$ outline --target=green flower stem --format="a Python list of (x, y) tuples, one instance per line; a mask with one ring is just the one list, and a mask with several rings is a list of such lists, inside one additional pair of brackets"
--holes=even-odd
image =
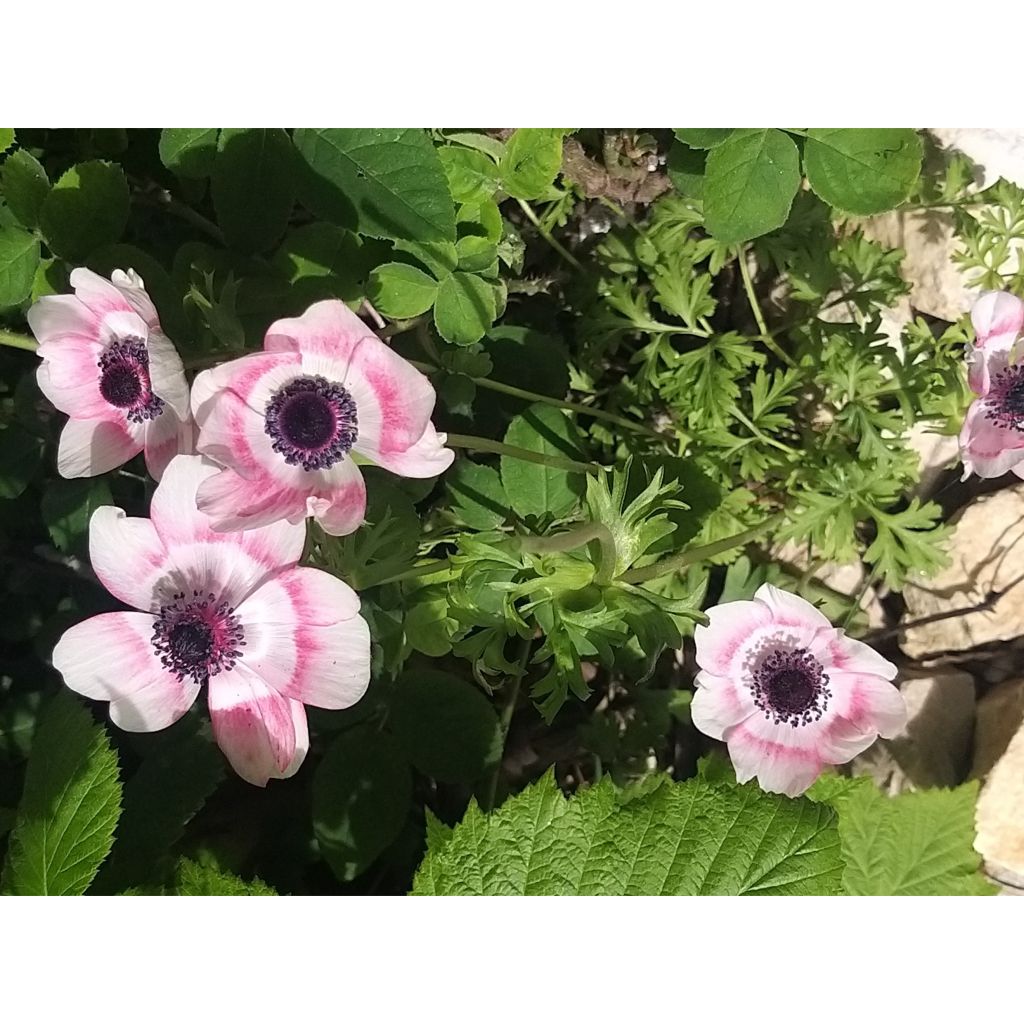
[(538, 232), (558, 254), (577, 270), (582, 271), (584, 268), (578, 259), (562, 245), (540, 221), (533, 210), (527, 202), (517, 198), (517, 202), (527, 219), (531, 222)]
[(37, 350), (37, 343), (34, 338), (9, 331), (4, 329), (0, 329), (0, 346), (8, 347), (33, 352)]
[(759, 330), (760, 339), (776, 356), (790, 367), (795, 367), (796, 363), (775, 341), (769, 331), (756, 295), (746, 257), (746, 250), (742, 246), (737, 249), (737, 259), (745, 291)]
[(681, 551), (649, 566), (628, 571), (618, 578), (625, 583), (639, 583), (666, 575), (736, 547), (744, 546), (781, 522), (785, 516), (785, 512), (778, 512), (754, 527), (740, 533), (706, 545)]
[(603, 523), (587, 522), (569, 531), (553, 536), (519, 536), (522, 551), (535, 554), (544, 554), (562, 552), (576, 549), (596, 540), (600, 546), (600, 560), (595, 582), (601, 585), (609, 584), (612, 579), (617, 557), (614, 539), (609, 529)]
[[(526, 390), (484, 377), (470, 377), (469, 379), (478, 387), (515, 397), (526, 401), (546, 404), (582, 415), (588, 416), (610, 422), (629, 430), (660, 440), (665, 440), (664, 436), (647, 425), (589, 406)], [(410, 359), (411, 364), (425, 373), (439, 372), (439, 366)]]
[(596, 474), (608, 471), (612, 468), (594, 463), (586, 463), (549, 455), (509, 445), (490, 439), (467, 435), (448, 433), (447, 438), (447, 445), (451, 447), (510, 456), (524, 461), (569, 471)]
[(494, 766), (487, 784), (481, 807), (488, 812), (493, 810), (511, 721), (517, 704), (522, 682), (525, 676), (532, 645), (532, 636), (521, 638), (516, 674), (510, 677), (507, 685), (508, 693), (499, 721), (502, 739), (502, 755)]

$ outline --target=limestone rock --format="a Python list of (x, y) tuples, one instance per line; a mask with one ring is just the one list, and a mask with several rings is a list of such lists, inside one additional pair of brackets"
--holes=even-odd
[(1014, 640), (1024, 632), (1024, 485), (1016, 486), (980, 497), (959, 514), (949, 546), (950, 565), (932, 578), (908, 583), (903, 592), (907, 607), (905, 622), (956, 609), (969, 609), (985, 601), (993, 591), (1005, 591), (992, 608), (972, 612), (911, 628), (902, 637), (902, 648), (912, 658), (926, 658), (942, 651), (963, 651), (993, 641)]
[(1017, 888), (1024, 888), (1024, 728), (1018, 728), (1008, 747), (989, 773), (978, 800), (976, 815), (977, 834), (974, 846), (984, 859), (986, 872), (994, 879)]
[(1014, 736), (1024, 724), (1024, 679), (1019, 679), (1001, 684), (990, 691), (978, 703), (971, 777), (982, 779), (986, 777), (1005, 752)]
[(930, 494), (944, 470), (957, 464), (959, 460), (959, 447), (957, 437), (935, 433), (933, 424), (926, 422), (919, 422), (912, 427), (908, 434), (908, 445), (918, 454), (920, 469), (920, 481), (915, 490), (920, 494)]
[(930, 132), (944, 148), (958, 150), (969, 158), (976, 166), (978, 184), (981, 189), (987, 188), (1001, 177), (1024, 188), (1024, 131), (1019, 129), (963, 128), (931, 128)]
[(975, 683), (971, 674), (953, 669), (942, 669), (930, 673), (904, 678), (901, 688), (908, 710), (908, 724), (902, 733), (890, 740), (881, 740), (852, 763), (853, 775), (868, 775), (884, 790), (893, 795), (907, 789), (956, 786), (966, 777), (968, 767), (975, 717)]

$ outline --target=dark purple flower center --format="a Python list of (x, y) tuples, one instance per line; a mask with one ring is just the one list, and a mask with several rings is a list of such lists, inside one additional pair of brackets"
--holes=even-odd
[(153, 626), (153, 646), (162, 664), (182, 681), (188, 678), (198, 684), (204, 683), (219, 672), (233, 667), (245, 643), (243, 631), (232, 608), (224, 601), (217, 602), (214, 595), (194, 590), (189, 598), (183, 593), (175, 594), (172, 601), (161, 609)]
[(821, 718), (830, 698), (829, 681), (821, 664), (804, 648), (774, 650), (762, 659), (753, 674), (753, 693), (755, 705), (769, 718), (780, 724), (805, 725)]
[(165, 403), (153, 393), (150, 382), (148, 353), (144, 342), (139, 339), (128, 338), (113, 343), (104, 351), (98, 362), (100, 373), (99, 389), (102, 396), (109, 404), (124, 411), (127, 419), (138, 424), (152, 419), (161, 414)]
[(1024, 363), (1001, 370), (994, 376), (989, 393), (986, 398), (986, 418), (993, 421), (1000, 428), (1024, 432)]
[(344, 387), (318, 375), (296, 377), (277, 390), (268, 402), (265, 412), (265, 432), (271, 437), (273, 449), (283, 455), (289, 465), (301, 465), (304, 470), (328, 469), (350, 452), (358, 436), (357, 411), (355, 402)]

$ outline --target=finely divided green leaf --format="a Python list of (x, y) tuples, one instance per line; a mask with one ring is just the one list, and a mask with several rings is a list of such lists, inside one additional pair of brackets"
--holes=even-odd
[(785, 222), (800, 182), (799, 155), (793, 139), (777, 129), (738, 129), (727, 139), (712, 150), (708, 156), (703, 190), (705, 223), (712, 235), (722, 242), (735, 243), (757, 237), (779, 227)]
[(89, 161), (74, 166), (64, 173), (46, 196), (40, 212), (40, 225), (47, 243), (55, 254), (69, 260), (81, 260), (94, 250), (119, 240), (126, 225), (129, 213), (129, 188), (121, 166), (100, 161)]
[(280, 239), (286, 229), (294, 200), (295, 154), (289, 136), (281, 129), (223, 129), (220, 135), (211, 181), (211, 193), (218, 221), (229, 244), (245, 252), (258, 252), (269, 248)]
[(18, 305), (29, 296), (36, 271), (39, 264), (40, 252), (39, 242), (32, 234), (14, 226), (0, 227), (0, 309)]
[(56, 696), (45, 711), (29, 759), (24, 791), (11, 837), (1, 890), (17, 895), (78, 895), (84, 893), (110, 850), (120, 811), (121, 790), (117, 760), (106, 734), (72, 695), (65, 691)]
[(487, 816), (474, 803), (446, 843), (431, 846), (414, 883), (414, 894), (632, 895), (765, 894), (839, 894), (842, 864), (836, 814), (832, 809), (805, 799), (792, 800), (764, 793), (753, 786), (715, 786), (699, 780), (659, 786), (647, 792), (623, 794), (607, 779), (567, 800), (558, 791), (550, 774)]
[[(512, 508), (521, 516), (530, 515), (541, 516), (548, 512), (557, 517), (566, 514), (578, 501), (584, 487), (583, 474), (525, 461), (510, 455), (501, 455), (501, 479)], [(506, 444), (557, 457), (578, 461), (582, 458), (577, 431), (571, 422), (559, 409), (537, 402), (513, 420), (503, 438)]]
[(298, 129), (294, 135), (295, 146), (309, 170), (303, 200), (316, 214), (349, 226), (357, 225), (360, 233), (374, 237), (413, 240), (420, 242), (455, 241), (455, 210), (442, 164), (426, 133), (420, 129)]
[(804, 166), (811, 188), (826, 202), (844, 212), (862, 215), (879, 213), (893, 208), (908, 198), (920, 174), (923, 151), (921, 139), (912, 128), (866, 128), (862, 129), (818, 128), (809, 130), (804, 149)]

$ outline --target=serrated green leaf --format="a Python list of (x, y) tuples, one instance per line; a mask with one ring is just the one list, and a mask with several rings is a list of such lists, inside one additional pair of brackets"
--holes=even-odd
[(56, 548), (67, 553), (83, 553), (87, 552), (88, 524), (93, 511), (100, 506), (113, 504), (113, 499), (108, 483), (104, 477), (69, 480), (54, 480), (48, 483), (41, 502), (42, 517)]
[[(564, 515), (577, 504), (584, 487), (583, 474), (524, 461), (508, 455), (501, 455), (501, 479), (512, 508), (521, 516), (550, 514), (556, 517)], [(537, 402), (513, 420), (504, 437), (505, 444), (579, 462), (582, 457), (578, 434), (572, 423), (559, 409)]]
[(261, 252), (271, 247), (280, 239), (286, 229), (294, 200), (295, 156), (292, 144), (286, 132), (281, 129), (225, 129), (221, 131), (211, 178), (211, 194), (218, 221), (230, 245), (244, 252)]
[(313, 302), (328, 298), (340, 298), (347, 302), (363, 298), (368, 267), (367, 256), (360, 238), (351, 231), (326, 222), (316, 222), (290, 230), (273, 255), (272, 262), (290, 282), (297, 309), (303, 309)]
[(89, 161), (74, 166), (64, 173), (45, 198), (40, 213), (40, 225), (47, 243), (56, 255), (72, 261), (83, 259), (94, 250), (119, 240), (127, 223), (129, 212), (129, 188), (121, 166), (101, 161)]
[(445, 477), (445, 483), (452, 496), (454, 510), (462, 521), (477, 530), (489, 530), (504, 523), (508, 516), (508, 499), (497, 471), (491, 467), (478, 464), (461, 458)]
[(438, 154), (445, 171), (452, 197), (456, 203), (478, 203), (491, 197), (498, 187), (498, 167), (492, 159), (481, 151), (457, 146), (447, 146), (438, 150)]
[(894, 208), (909, 197), (920, 174), (923, 151), (921, 139), (913, 129), (905, 128), (809, 129), (804, 148), (804, 167), (810, 186), (819, 197), (841, 211), (861, 215), (875, 214)]
[(831, 895), (840, 893), (842, 864), (835, 812), (804, 798), (793, 800), (764, 793), (753, 786), (714, 786), (698, 779), (623, 795), (608, 778), (566, 800), (549, 774), (488, 816), (473, 803), (446, 843), (430, 850), (414, 881), (413, 894), (562, 895), (696, 895), (700, 894), (759, 895)]
[[(502, 737), (496, 713), (488, 700), (473, 683), (448, 673), (430, 670), (409, 670), (398, 679), (393, 695), (389, 724), (417, 769), (440, 781), (455, 782), (473, 782), (495, 766), (501, 755)], [(452, 736), (458, 737), (458, 742), (452, 742)]]
[(39, 264), (40, 254), (39, 241), (30, 233), (14, 226), (0, 227), (0, 309), (18, 305), (28, 297), (31, 291), (33, 280)]
[(690, 147), (701, 150), (707, 150), (712, 149), (729, 139), (737, 129), (727, 128), (680, 128), (672, 130), (676, 139)]
[(8, 128), (0, 128), (0, 155), (13, 145), (15, 140), (15, 134), (14, 129)]
[(979, 783), (972, 782), (952, 790), (936, 789), (903, 794), (890, 798), (878, 791), (867, 779), (844, 788), (836, 784), (815, 792), (815, 798), (827, 798), (839, 811), (839, 828), (846, 865), (842, 882), (850, 895), (991, 895), (997, 890), (980, 874), (981, 858), (973, 848), (975, 832), (974, 816)]
[(38, 226), (42, 205), (50, 189), (49, 180), (43, 167), (28, 151), (21, 149), (11, 154), (0, 167), (0, 190), (7, 205), (23, 226), (31, 228)]
[(435, 325), (443, 338), (453, 344), (468, 345), (478, 342), (492, 325), (497, 315), (497, 305), (494, 291), (489, 283), (475, 274), (456, 272), (443, 280), (439, 287), (434, 308)]
[(330, 748), (318, 767), (313, 780), (313, 826), (321, 852), (338, 878), (347, 882), (363, 872), (397, 836), (403, 827), (410, 808), (412, 785), (409, 768), (402, 750), (389, 735), (357, 729), (343, 732)]
[(146, 885), (161, 881), (187, 824), (196, 814), (224, 777), (224, 760), (215, 744), (184, 722), (174, 726), (156, 749), (147, 756), (124, 788), (124, 809), (112, 855), (96, 879), (95, 892), (112, 893), (131, 885)]
[(298, 129), (294, 135), (295, 146), (309, 170), (302, 201), (319, 215), (347, 226), (357, 226), (361, 234), (382, 238), (403, 239), (424, 242), (455, 241), (454, 206), (440, 159), (425, 132), (420, 129)]
[(800, 182), (799, 157), (797, 147), (791, 138), (776, 128), (763, 129), (738, 129), (727, 139), (711, 151), (707, 159), (703, 193), (705, 224), (715, 238), (726, 243), (742, 242), (784, 225)]
[(209, 865), (202, 865), (188, 859), (182, 859), (179, 863), (177, 871), (177, 879), (173, 895), (186, 896), (274, 896), (278, 894), (258, 878), (254, 878), (252, 882), (247, 882), (236, 876)]
[(201, 178), (209, 176), (212, 172), (217, 152), (218, 136), (219, 128), (166, 128), (161, 131), (159, 143), (159, 156), (164, 166), (181, 177), (190, 178)]
[(707, 155), (704, 151), (676, 141), (670, 148), (667, 165), (667, 172), (674, 187), (681, 195), (698, 199), (702, 199)]
[(561, 169), (563, 136), (567, 133), (565, 129), (538, 128), (518, 128), (507, 141), (499, 168), (502, 186), (509, 195), (524, 200), (539, 199), (547, 193)]
[(408, 264), (398, 263), (388, 263), (374, 269), (368, 281), (367, 296), (381, 314), (396, 319), (405, 319), (417, 316), (430, 309), (438, 295), (438, 282), (422, 271)]
[(65, 691), (54, 698), (43, 714), (29, 760), (24, 790), (10, 842), (2, 883), (2, 891), (18, 895), (79, 895), (85, 892), (112, 846), (114, 830), (120, 815), (121, 788), (117, 760), (106, 734), (71, 694)]

